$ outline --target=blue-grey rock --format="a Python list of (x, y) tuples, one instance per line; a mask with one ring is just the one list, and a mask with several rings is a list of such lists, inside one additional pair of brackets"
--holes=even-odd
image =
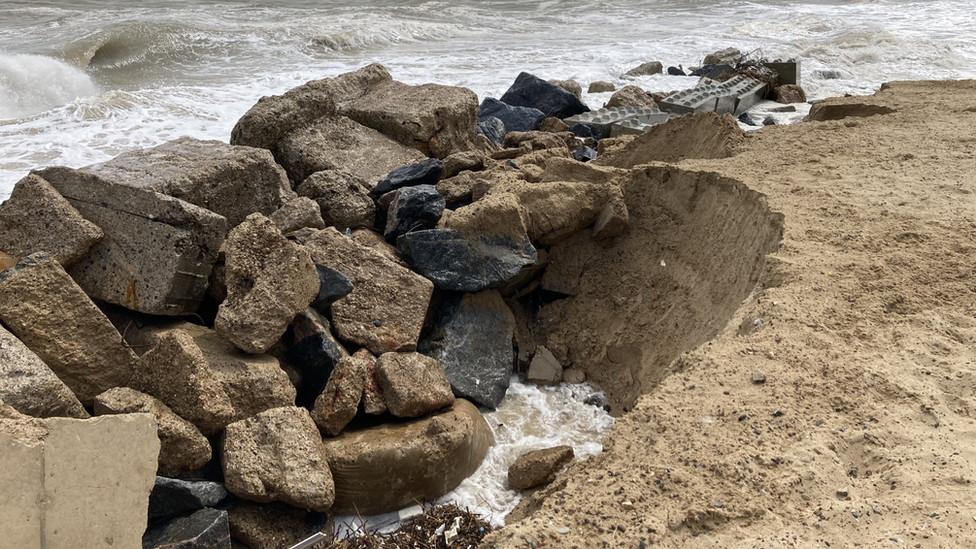
[(572, 133), (576, 136), (584, 139), (588, 137), (592, 138), (596, 141), (599, 141), (602, 137), (602, 133), (599, 127), (592, 124), (584, 123), (578, 123), (569, 127), (568, 131)]
[(515, 326), (515, 317), (496, 290), (486, 290), (475, 294), (451, 295), (445, 298), (434, 328), (429, 336), (420, 342), (420, 352), (436, 359), (447, 376), (455, 395), (472, 401), (481, 406), (496, 408), (505, 396), (512, 375), (514, 362), (513, 337)]
[(296, 393), (296, 404), (311, 410), (317, 397), (322, 393), (333, 370), (340, 359), (348, 355), (347, 351), (342, 347), (331, 333), (328, 321), (318, 314), (315, 310), (311, 308), (296, 316), (289, 329), (288, 362), (301, 373), (301, 382)]
[(320, 281), (320, 291), (311, 306), (324, 315), (328, 315), (328, 308), (332, 303), (351, 292), (354, 287), (347, 277), (337, 270), (321, 265), (315, 265)]
[(434, 185), (439, 181), (442, 170), (443, 161), (433, 158), (429, 158), (417, 163), (400, 167), (393, 170), (373, 188), (372, 193), (376, 196), (404, 187), (427, 184)]
[(584, 162), (588, 162), (597, 159), (597, 151), (591, 147), (585, 146), (578, 150), (573, 153), (573, 158), (579, 161)]
[(680, 68), (672, 66), (667, 67), (667, 74), (674, 76), (687, 76), (684, 70)]
[[(494, 98), (485, 98), (481, 104), (478, 118), (479, 122), (486, 121), (493, 117), (500, 119), (505, 126), (501, 138), (504, 138), (504, 134), (513, 131), (531, 131), (537, 129), (547, 115), (540, 110), (532, 107), (511, 105)], [(497, 144), (502, 143), (500, 139)]]
[(479, 120), (477, 127), (477, 133), (482, 135), (489, 139), (495, 146), (502, 146), (506, 128), (504, 122), (496, 116), (489, 116)]
[(446, 202), (433, 185), (418, 185), (397, 190), (389, 207), (386, 227), (384, 233), (385, 238), (391, 242), (395, 242), (398, 237), (409, 232), (431, 229), (436, 226), (446, 206)]
[(737, 120), (747, 125), (752, 126), (760, 126), (761, 124), (756, 122), (750, 115), (748, 112), (744, 112), (738, 116)]
[(182, 514), (188, 511), (192, 511), (215, 506), (227, 497), (228, 493), (222, 484), (208, 481), (188, 481), (158, 476), (149, 497), (149, 506), (148, 517), (150, 521)]
[(531, 74), (523, 72), (518, 75), (515, 81), (500, 99), (504, 103), (513, 106), (532, 107), (538, 109), (544, 113), (546, 117), (553, 116), (560, 118), (565, 118), (591, 110), (571, 93)]
[(398, 250), (407, 257), (416, 271), (433, 282), (436, 287), (444, 290), (474, 292), (494, 287), (516, 276), (523, 267), (534, 264), (537, 260), (537, 253), (527, 236), (521, 241), (506, 237), (465, 238), (459, 231), (452, 229), (433, 229), (407, 233), (397, 240)]
[(164, 525), (151, 529), (144, 535), (142, 545), (144, 549), (231, 549), (231, 542), (227, 511), (208, 508), (204, 508), (187, 517), (177, 518)]

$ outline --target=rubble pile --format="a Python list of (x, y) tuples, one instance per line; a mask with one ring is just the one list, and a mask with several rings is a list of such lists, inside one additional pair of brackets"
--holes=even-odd
[[(0, 322), (0, 398), (10, 408), (0, 421), (0, 434), (22, 432), (38, 418), (152, 414), (160, 442), (156, 482), (150, 499), (146, 549), (192, 538), (207, 547), (230, 547), (231, 537), (253, 549), (288, 546), (325, 527), (332, 513), (381, 513), (442, 496), (477, 469), (494, 438), (478, 407), (495, 408), (504, 397), (513, 372), (530, 368), (539, 384), (585, 380), (564, 347), (538, 345), (530, 327), (538, 302), (571, 296), (576, 290), (550, 260), (550, 248), (579, 238), (608, 249), (632, 226), (625, 191), (635, 178), (633, 157), (657, 139), (652, 127), (676, 116), (643, 104), (591, 111), (566, 89), (523, 72), (503, 97), (481, 102), (467, 89), (430, 84), (414, 87), (395, 81), (382, 66), (372, 65), (354, 72), (305, 84), (280, 96), (264, 97), (236, 123), (229, 144), (185, 138), (84, 168), (49, 167), (26, 176), (0, 208)], [(714, 103), (668, 131), (716, 132), (713, 149), (689, 153), (722, 156), (738, 131), (718, 112), (737, 113), (759, 89), (743, 76), (695, 91)]]

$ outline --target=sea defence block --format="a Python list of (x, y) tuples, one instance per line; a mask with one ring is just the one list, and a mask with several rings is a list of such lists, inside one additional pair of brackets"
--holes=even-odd
[(670, 116), (666, 113), (658, 111), (652, 114), (639, 116), (635, 118), (625, 120), (612, 125), (610, 137), (614, 137), (631, 134), (638, 135), (652, 127), (667, 121)]
[(210, 273), (227, 232), (227, 219), (209, 210), (160, 193), (108, 180), (83, 168), (51, 167), (37, 173), (46, 180), (86, 219), (101, 228), (105, 235), (82, 260), (70, 267), (68, 272), (89, 296), (136, 311), (159, 315), (178, 315), (196, 311), (206, 292)]
[(801, 69), (801, 65), (799, 60), (791, 59), (787, 61), (778, 60), (771, 62), (766, 62), (762, 64), (778, 73), (778, 81), (780, 85), (790, 84), (801, 85), (800, 73)]
[(611, 137), (613, 125), (624, 121), (641, 117), (651, 117), (662, 114), (660, 110), (647, 107), (639, 107), (627, 106), (625, 107), (616, 107), (604, 108), (575, 115), (564, 119), (564, 122), (571, 126), (578, 123), (583, 123), (595, 126), (601, 131), (602, 137)]
[(699, 112), (712, 111), (722, 114), (726, 113), (738, 115), (746, 110), (762, 98), (765, 87), (765, 83), (745, 75), (738, 75), (721, 84), (705, 77), (696, 87), (675, 93), (661, 101), (660, 105), (663, 110), (681, 114), (691, 114)]

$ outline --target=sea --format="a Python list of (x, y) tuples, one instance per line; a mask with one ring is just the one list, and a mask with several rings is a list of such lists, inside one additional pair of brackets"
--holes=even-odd
[[(666, 66), (697, 67), (708, 53), (733, 46), (753, 58), (800, 60), (801, 84), (810, 100), (844, 94), (872, 94), (886, 80), (976, 78), (976, 21), (971, 0), (842, 0), (797, 2), (781, 0), (453, 0), (289, 0), (256, 2), (191, 0), (0, 0), (0, 201), (31, 169), (55, 165), (78, 167), (107, 160), (124, 151), (154, 146), (182, 136), (227, 141), (234, 123), (262, 96), (278, 94), (308, 81), (340, 74), (378, 61), (397, 79), (409, 84), (434, 83), (468, 87), (481, 98), (500, 97), (522, 70), (546, 79), (574, 79), (585, 89), (595, 80), (638, 85), (651, 92), (693, 87), (695, 78), (663, 75), (624, 77), (626, 71), (648, 61), (660, 61)], [(582, 403), (594, 391), (584, 386), (538, 388), (515, 381), (501, 409), (487, 416), (499, 442), (481, 471), (447, 497), (486, 515), (498, 525), (520, 497), (503, 484), (504, 471), (521, 451), (557, 444), (572, 444), (581, 459), (596, 454), (613, 421), (602, 409)], [(612, 93), (582, 94), (588, 106), (599, 109)]]

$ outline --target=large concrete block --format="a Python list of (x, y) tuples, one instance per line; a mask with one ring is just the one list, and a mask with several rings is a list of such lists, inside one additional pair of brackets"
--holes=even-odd
[(35, 417), (71, 417), (83, 419), (90, 417), (74, 394), (37, 355), (6, 329), (0, 326), (0, 399), (21, 413)]
[(128, 414), (83, 420), (56, 418), (38, 421), (43, 427), (26, 436), (20, 429), (20, 420), (0, 420), (0, 547), (22, 549), (141, 549), (143, 533), (147, 524), (148, 499), (154, 483), (159, 442), (156, 436), (156, 424), (152, 414)]
[(0, 320), (69, 387), (83, 404), (91, 404), (96, 395), (108, 389), (126, 384), (132, 374), (137, 357), (123, 342), (120, 333), (56, 261), (46, 253), (37, 253), (22, 259), (18, 265), (0, 273)]
[(109, 180), (88, 171), (54, 166), (37, 173), (59, 191), (81, 215), (101, 228), (105, 235), (89, 252), (85, 258), (70, 268), (70, 274), (91, 297), (139, 311), (159, 315), (177, 315), (196, 311), (205, 294), (210, 273), (227, 230), (227, 220), (222, 216), (188, 202), (146, 189), (137, 188)]

